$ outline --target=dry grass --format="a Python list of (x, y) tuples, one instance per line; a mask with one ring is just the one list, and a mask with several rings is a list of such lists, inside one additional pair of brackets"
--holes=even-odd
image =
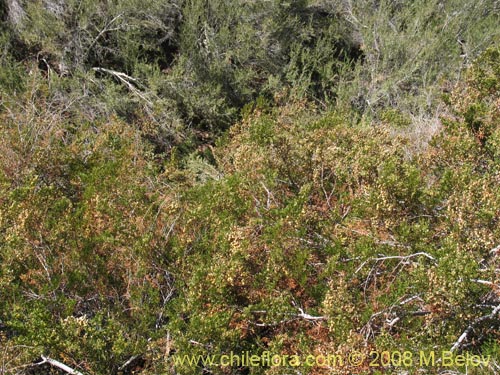
[(436, 110), (432, 115), (424, 114), (410, 115), (411, 120), (411, 124), (404, 128), (396, 128), (392, 127), (390, 131), (391, 135), (408, 140), (403, 144), (405, 155), (408, 159), (411, 159), (417, 155), (420, 155), (426, 151), (432, 138), (441, 131), (442, 127), (441, 118), (447, 114), (447, 109), (440, 106)]

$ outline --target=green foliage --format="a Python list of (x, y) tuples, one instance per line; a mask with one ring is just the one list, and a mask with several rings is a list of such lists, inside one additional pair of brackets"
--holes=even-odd
[(10, 33), (8, 31), (0, 29), (0, 44), (3, 46), (3, 50), (0, 56), (0, 91), (10, 94), (14, 94), (19, 91), (23, 90), (25, 81), (24, 70), (21, 64), (14, 59), (10, 51), (13, 47)]
[[(405, 2), (383, 1), (340, 2), (304, 1), (135, 1), (105, 2), (69, 1), (2, 2), (0, 98), (0, 373), (44, 373), (52, 371), (36, 364), (43, 354), (88, 374), (187, 374), (210, 371), (215, 374), (284, 374), (298, 369), (284, 367), (224, 368), (202, 364), (175, 366), (174, 356), (239, 353), (318, 354), (396, 350), (407, 351), (460, 349), (491, 356), (498, 364), (498, 318), (491, 315), (499, 302), (499, 125), (500, 51), (491, 41), (498, 35), (498, 8), (496, 2), (430, 1)], [(414, 145), (419, 120), (426, 125), (440, 89), (446, 90), (447, 102), (431, 115), (439, 126), (426, 132), (419, 148)], [(318, 374), (325, 369), (301, 366), (301, 374)], [(339, 373), (352, 373), (353, 368), (334, 368)], [(479, 371), (495, 371), (495, 363)]]
[(99, 66), (112, 67), (131, 71), (136, 63), (146, 60), (168, 65), (172, 58), (172, 51), (175, 47), (175, 29), (178, 23), (178, 5), (175, 1), (164, 3), (150, 1), (145, 3), (134, 0), (118, 2), (98, 2), (91, 0), (80, 2), (70, 1), (64, 2), (53, 1), (39, 2), (28, 2), (24, 10), (25, 14), (19, 27), (19, 36), (28, 47), (37, 49), (37, 55), (45, 57), (48, 67), (66, 74), (78, 69)]
[[(179, 249), (191, 248), (183, 264), (188, 268), (178, 275), (187, 289), (184, 304), (175, 308), (172, 319), (181, 315), (182, 325), (174, 335), (187, 338), (178, 342), (180, 352), (194, 352), (187, 337), (214, 349), (202, 353), (223, 352), (229, 348), (242, 348), (241, 336), (251, 348), (264, 341), (267, 348), (306, 355), (311, 352), (346, 352), (368, 341), (379, 350), (425, 350), (429, 344), (447, 350), (465, 330), (464, 322), (474, 322), (495, 306), (495, 297), (478, 280), (487, 274), (495, 280), (491, 267), (480, 263), (499, 238), (494, 211), (500, 208), (491, 175), (477, 168), (484, 160), (480, 145), (469, 143), (469, 133), (456, 130), (466, 128), (466, 123), (457, 122), (437, 137), (429, 152), (409, 161), (400, 147), (406, 140), (395, 138), (384, 128), (351, 127), (335, 122), (339, 115), (311, 116), (312, 109), (299, 104), (268, 113), (257, 111), (232, 130), (229, 142), (224, 144), (216, 157), (223, 178), (216, 183), (204, 184), (203, 195), (188, 196), (181, 223)], [(300, 308), (325, 320), (315, 332), (313, 322), (300, 318)], [(232, 330), (237, 327), (241, 335), (226, 335), (212, 325), (213, 319)], [(303, 348), (292, 338), (306, 332), (315, 339)], [(468, 145), (468, 153), (455, 153), (463, 144)], [(485, 327), (483, 335), (493, 337), (495, 331)], [(483, 310), (477, 304), (486, 298), (489, 306)], [(223, 207), (218, 203), (220, 195), (226, 197)]]
[(410, 2), (392, 1), (362, 1), (329, 6), (338, 8), (355, 28), (365, 59), (350, 80), (345, 80), (345, 87), (339, 90), (341, 94), (341, 105), (348, 105), (377, 119), (379, 112), (397, 106), (402, 111), (415, 114), (434, 110), (441, 90), (439, 83), (446, 80), (457, 81), (463, 68), (482, 52), (485, 47), (498, 40), (499, 36), (497, 25), (500, 17), (500, 9), (495, 1), (468, 2), (460, 0), (440, 1), (423, 0)]

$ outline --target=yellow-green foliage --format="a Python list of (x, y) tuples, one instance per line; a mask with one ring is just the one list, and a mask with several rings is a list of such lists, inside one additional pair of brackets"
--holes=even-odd
[[(219, 0), (207, 4), (198, 1), (96, 2), (88, 0), (78, 9), (73, 1), (60, 2), (62, 17), (44, 0), (25, 5), (21, 26), (1, 25), (5, 47), (1, 55), (0, 94), (0, 374), (48, 373), (48, 365), (37, 365), (43, 354), (88, 374), (275, 374), (372, 373), (367, 361), (355, 369), (342, 366), (331, 369), (263, 367), (174, 366), (173, 355), (252, 353), (347, 355), (350, 351), (395, 350), (412, 352), (455, 349), (492, 355), (491, 364), (477, 371), (491, 374), (499, 363), (498, 316), (490, 315), (499, 304), (500, 184), (500, 50), (493, 46), (479, 56), (449, 93), (439, 128), (427, 145), (408, 155), (412, 137), (405, 135), (415, 118), (411, 110), (432, 78), (418, 76), (431, 60), (430, 77), (446, 77), (441, 65), (458, 57), (450, 51), (435, 52), (450, 36), (435, 39), (428, 34), (441, 28), (447, 13), (460, 5), (458, 1), (432, 12), (433, 1), (411, 4), (365, 1), (366, 9), (315, 2), (234, 2)], [(368, 90), (368, 98), (384, 98), (369, 108), (380, 121), (370, 122), (351, 95), (357, 90)], [(460, 18), (448, 19), (452, 32), (490, 3), (484, 2)], [(407, 40), (409, 34), (417, 50), (389, 43)], [(486, 29), (496, 15), (496, 8), (478, 25)], [(473, 34), (471, 40), (489, 40), (489, 36)], [(416, 362), (408, 373), (439, 369), (418, 369)], [(409, 69), (410, 75), (401, 77), (398, 68)], [(425, 15), (430, 23), (419, 35)], [(410, 13), (425, 4), (413, 21)], [(401, 369), (389, 367), (383, 373), (398, 373)], [(0, 6), (1, 16), (7, 20), (8, 11)], [(356, 34), (366, 43), (356, 47)], [(69, 71), (55, 66), (67, 62)], [(401, 78), (403, 87), (390, 86)], [(69, 28), (82, 39), (70, 37)]]
[[(153, 304), (160, 299), (160, 291), (153, 284), (169, 275), (157, 273), (146, 259), (151, 259), (154, 246), (151, 236), (155, 232), (153, 191), (145, 182), (151, 170), (148, 154), (137, 131), (119, 120), (111, 119), (105, 123), (89, 123), (75, 119), (65, 119), (62, 113), (53, 112), (46, 106), (45, 85), (32, 87), (30, 99), (37, 98), (35, 103), (18, 97), (18, 108), (2, 114), (1, 191), (0, 209), (1, 247), (0, 291), (2, 321), (13, 335), (12, 344), (25, 346), (34, 357), (43, 353), (68, 356), (70, 362), (86, 357), (85, 367), (99, 371), (117, 367), (121, 358), (145, 345), (144, 329), (154, 317), (144, 319), (148, 313), (141, 307), (146, 300)], [(78, 333), (70, 323), (74, 317), (89, 323), (84, 333)]]
[[(468, 326), (491, 312), (498, 303), (498, 251), (493, 251), (499, 240), (498, 158), (488, 150), (470, 127), (467, 114), (443, 120), (444, 128), (433, 140), (425, 153), (408, 161), (403, 148), (408, 139), (393, 137), (386, 127), (345, 125), (341, 112), (318, 116), (314, 107), (299, 103), (274, 110), (257, 106), (214, 151), (220, 177), (189, 190), (182, 201), (177, 240), (173, 250), (183, 255), (179, 267), (186, 298), (175, 308), (173, 316), (181, 316), (175, 327), (176, 344), (181, 352), (210, 353), (277, 348), (285, 353), (346, 353), (354, 348), (385, 350), (411, 350), (449, 349)], [(493, 317), (488, 324), (477, 326), (466, 340), (478, 352), (495, 350), (496, 325)], [(473, 92), (462, 98), (473, 105), (485, 97), (474, 99), (477, 81), (473, 79), (459, 86), (454, 94)], [(488, 51), (470, 72), (469, 76), (479, 69), (493, 71), (499, 60), (490, 60), (496, 51)], [(301, 310), (323, 318), (317, 323), (299, 316)], [(483, 119), (496, 115), (496, 106), (488, 106)], [(488, 92), (490, 104), (498, 102), (498, 92)], [(208, 347), (192, 347), (188, 340), (204, 343)], [(307, 335), (311, 340), (301, 341), (302, 335)]]

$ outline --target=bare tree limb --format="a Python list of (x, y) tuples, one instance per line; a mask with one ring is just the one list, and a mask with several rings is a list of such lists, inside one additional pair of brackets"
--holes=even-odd
[(498, 287), (498, 285), (493, 282), (487, 280), (477, 279), (471, 279), (471, 281), (481, 284), (490, 286), (494, 287)]
[(313, 321), (325, 320), (327, 318), (323, 316), (313, 316), (304, 312), (302, 308), (298, 307), (300, 313), (296, 315), (298, 316), (296, 317), (302, 318), (306, 320)]
[(457, 340), (453, 345), (450, 350), (450, 351), (454, 351), (460, 347), (462, 343), (478, 324), (486, 320), (490, 320), (495, 318), (495, 317), (500, 311), (500, 304), (493, 309), (493, 310), (490, 314), (479, 318), (470, 324), (467, 328)]
[(107, 32), (120, 30), (120, 28), (110, 28), (111, 25), (121, 17), (123, 16), (123, 13), (120, 13), (111, 20), (105, 26), (98, 34), (91, 43), (87, 49), (87, 55), (89, 52), (94, 46), (100, 37)]
[(141, 91), (130, 82), (137, 82), (137, 79), (126, 74), (125, 73), (99, 67), (94, 67), (93, 70), (99, 72), (106, 73), (118, 79), (122, 83), (133, 93), (142, 99), (151, 107), (152, 105), (151, 101), (145, 97)]
[(384, 256), (377, 258), (372, 259), (378, 261), (384, 260), (393, 259), (407, 260), (413, 258), (413, 257), (422, 256), (426, 257), (431, 260), (435, 261), (436, 259), (429, 254), (425, 252), (420, 252), (412, 254), (405, 256)]
[(123, 370), (135, 360), (140, 356), (138, 355), (133, 355), (122, 365), (117, 369), (120, 371), (122, 371)]
[(406, 261), (412, 259), (412, 258), (422, 256), (427, 258), (433, 261), (437, 260), (429, 254), (425, 252), (418, 252), (416, 253), (404, 256), (386, 256), (382, 255), (376, 258), (372, 258), (368, 259), (361, 264), (356, 270), (355, 273), (358, 273), (368, 262), (373, 261), (382, 261), (386, 260), (397, 259), (402, 261)]
[(84, 375), (84, 374), (68, 366), (63, 363), (49, 357), (43, 356), (41, 356), (42, 360), (42, 361), (36, 364), (38, 366), (47, 363), (53, 366), (58, 368), (67, 373), (73, 375)]

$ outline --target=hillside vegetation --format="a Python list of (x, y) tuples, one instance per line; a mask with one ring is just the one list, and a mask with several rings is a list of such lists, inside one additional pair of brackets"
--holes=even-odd
[[(0, 8), (0, 375), (27, 374), (192, 374), (499, 374), (500, 368), (500, 3), (494, 0), (362, 0), (358, 1), (210, 0), (122, 0), (2, 0)], [(201, 356), (248, 353), (260, 356), (267, 352), (298, 357), (359, 354), (366, 359), (356, 366), (345, 363), (334, 366), (280, 364), (223, 366), (205, 363)], [(444, 352), (489, 357), (488, 362), (469, 366), (419, 363), (419, 353)], [(197, 361), (181, 364), (176, 358), (190, 355)], [(389, 351), (389, 361), (373, 357)]]

